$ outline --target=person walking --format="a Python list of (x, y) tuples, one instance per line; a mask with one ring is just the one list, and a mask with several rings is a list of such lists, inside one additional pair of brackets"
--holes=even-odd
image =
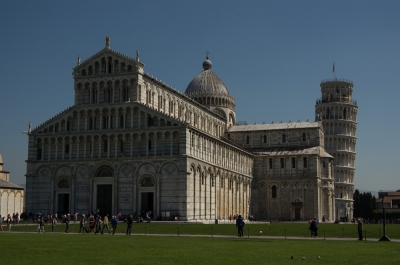
[(103, 225), (101, 230), (101, 234), (105, 233), (104, 232), (104, 230), (106, 227), (108, 232), (110, 235), (110, 232), (108, 222), (109, 222), (108, 219), (108, 214), (106, 214), (103, 219)]
[(11, 231), (11, 227), (12, 219), (10, 213), (9, 215), (8, 213), (6, 221), (7, 223), (7, 229), (9, 233)]
[(308, 222), (309, 226), (310, 234), (311, 232), (311, 236), (312, 238), (314, 234), (313, 227), (313, 219), (310, 219)]
[(39, 234), (41, 230), (44, 234), (45, 233), (44, 226), (44, 220), (43, 216), (39, 213), (37, 219), (37, 224), (38, 232)]
[(358, 240), (362, 241), (363, 239), (363, 223), (359, 217), (357, 220), (357, 227), (359, 238)]
[(116, 231), (118, 223), (118, 220), (116, 216), (112, 216), (111, 222), (112, 228), (112, 234), (114, 235)]
[(99, 213), (96, 218), (96, 229), (95, 234), (100, 233), (102, 229), (101, 230), (102, 226), (102, 223), (101, 216)]
[(318, 237), (318, 229), (319, 223), (317, 219), (315, 218), (313, 218), (313, 220), (311, 222), (310, 228), (311, 232), (311, 236)]
[(2, 222), (3, 222), (3, 218), (0, 214), (0, 231), (3, 231)]
[(129, 215), (128, 219), (127, 217), (127, 224), (126, 235), (130, 235), (131, 233), (132, 226), (133, 222), (133, 218), (132, 215)]
[(69, 230), (70, 215), (69, 213), (67, 216), (65, 214), (64, 217), (65, 229), (65, 233), (69, 233), (68, 228)]
[(91, 214), (89, 218), (89, 225), (90, 233), (92, 233), (92, 232), (95, 227), (95, 220), (93, 215)]
[(85, 223), (85, 216), (83, 213), (80, 220), (80, 227), (79, 232), (80, 234), (82, 230), (82, 233), (85, 233), (85, 225), (84, 227)]
[(241, 237), (245, 234), (243, 232), (244, 224), (245, 226), (244, 220), (241, 216), (240, 214), (236, 219), (236, 225), (238, 229), (238, 236)]
[(57, 217), (55, 214), (52, 219), (52, 231), (53, 233), (56, 232)]

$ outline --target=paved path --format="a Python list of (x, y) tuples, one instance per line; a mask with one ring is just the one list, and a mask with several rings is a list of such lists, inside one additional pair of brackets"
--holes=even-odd
[[(314, 240), (321, 241), (325, 240), (334, 241), (359, 241), (355, 238), (342, 238), (316, 237), (318, 238), (310, 237), (300, 237), (286, 236), (288, 237), (282, 236), (246, 236), (246, 235), (242, 238), (255, 239), (266, 239), (273, 240), (277, 239), (298, 240)], [(131, 236), (156, 236), (169, 237), (167, 236), (174, 237), (203, 237), (224, 238), (240, 238), (232, 235), (205, 235), (183, 234), (154, 234), (132, 233)], [(7, 232), (9, 231), (4, 231), (0, 233), (22, 233), (37, 234), (37, 232), (29, 232), (15, 231)], [(80, 234), (76, 232), (66, 233), (58, 231), (56, 234), (76, 235)], [(380, 241), (376, 238), (368, 238), (363, 241)], [(391, 239), (391, 242), (400, 243), (400, 239)], [(116, 233), (115, 236), (126, 236), (125, 233)], [(109, 234), (105, 233), (106, 236), (112, 236)], [(81, 234), (87, 236), (91, 236), (88, 234)], [(90, 234), (93, 235), (102, 235), (100, 234)], [(53, 232), (45, 232), (50, 234)]]

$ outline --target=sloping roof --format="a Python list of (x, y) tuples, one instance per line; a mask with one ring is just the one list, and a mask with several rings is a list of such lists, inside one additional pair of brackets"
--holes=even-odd
[(0, 188), (12, 189), (23, 190), (24, 188), (20, 186), (7, 181), (1, 180), (0, 178)]
[(400, 198), (400, 192), (387, 192), (389, 193), (385, 196), (399, 196)]
[(319, 155), (322, 157), (334, 158), (326, 152), (322, 147), (318, 146), (314, 147), (290, 147), (268, 148), (263, 148), (245, 149), (256, 155), (273, 156), (290, 156), (311, 155)]
[(398, 197), (386, 197), (385, 195), (384, 199), (384, 203), (392, 203), (393, 200), (400, 200), (400, 196)]
[(88, 58), (84, 60), (78, 65), (73, 69), (78, 69), (87, 64), (97, 57), (101, 56), (103, 54), (113, 54), (117, 57), (130, 61), (134, 62), (132, 63), (140, 64), (143, 68), (144, 64), (140, 62), (139, 62), (135, 59), (131, 57), (121, 53), (108, 47), (106, 47), (94, 54)]
[(289, 129), (310, 128), (317, 128), (321, 127), (320, 122), (292, 122), (288, 123), (279, 123), (265, 124), (243, 125), (236, 125), (229, 128), (227, 132), (232, 132), (251, 131), (257, 131), (276, 130)]

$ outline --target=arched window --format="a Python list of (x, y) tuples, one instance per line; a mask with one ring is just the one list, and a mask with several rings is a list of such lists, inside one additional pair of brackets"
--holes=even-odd
[(141, 186), (144, 187), (150, 187), (154, 186), (154, 180), (150, 177), (144, 177), (141, 182)]
[(123, 90), (122, 101), (125, 102), (129, 100), (129, 89), (128, 87), (124, 87)]
[(274, 186), (272, 186), (272, 198), (277, 198), (277, 188), (274, 184)]
[(123, 140), (120, 140), (120, 152), (124, 152), (124, 144)]
[(120, 117), (119, 128), (123, 128), (124, 126), (124, 115), (120, 115)]
[(108, 141), (106, 140), (103, 141), (104, 147), (104, 152), (108, 152)]
[(97, 172), (96, 177), (111, 177), (113, 176), (113, 172), (112, 171), (109, 167), (105, 166), (101, 167)]
[(67, 180), (65, 179), (64, 179), (60, 181), (58, 185), (59, 188), (69, 188), (69, 184)]

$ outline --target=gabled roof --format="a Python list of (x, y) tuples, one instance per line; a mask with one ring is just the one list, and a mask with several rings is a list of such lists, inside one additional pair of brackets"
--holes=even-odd
[(20, 186), (7, 181), (3, 180), (0, 179), (0, 188), (12, 189), (23, 190), (24, 188)]
[(289, 123), (279, 123), (265, 124), (243, 125), (237, 125), (233, 126), (228, 129), (228, 132), (232, 132), (251, 131), (256, 131), (277, 130), (291, 129), (310, 128), (320, 128), (321, 126), (320, 122), (291, 122)]
[(86, 65), (90, 63), (95, 59), (104, 55), (105, 54), (109, 55), (113, 55), (115, 57), (121, 59), (119, 60), (129, 61), (133, 63), (134, 64), (138, 64), (142, 67), (144, 67), (144, 64), (140, 62), (133, 58), (119, 52), (108, 47), (106, 47), (101, 50), (88, 58), (80, 63), (74, 68), (72, 69), (77, 70), (78, 70), (81, 68), (86, 67)]

